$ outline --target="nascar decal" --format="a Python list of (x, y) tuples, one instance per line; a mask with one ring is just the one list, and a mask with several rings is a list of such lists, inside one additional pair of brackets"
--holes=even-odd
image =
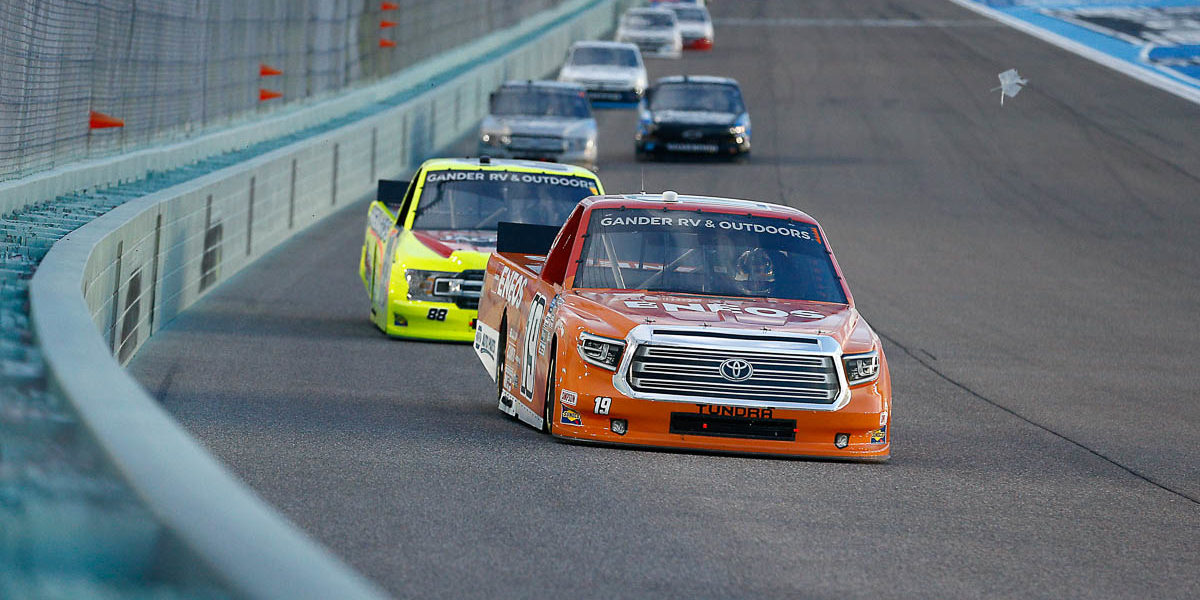
[(561, 418), (560, 420), (562, 424), (576, 426), (583, 426), (581, 415), (574, 409), (563, 407), (561, 411)]
[(578, 396), (576, 392), (563, 389), (560, 394), (560, 404), (567, 406), (576, 406)]
[(687, 311), (700, 313), (709, 312), (713, 313), (726, 312), (733, 314), (747, 314), (765, 317), (785, 317), (790, 316), (805, 319), (822, 319), (826, 316), (818, 312), (800, 309), (787, 311), (769, 307), (757, 306), (748, 306), (744, 308), (734, 305), (723, 303), (678, 303), (637, 300), (628, 300), (624, 302), (626, 308), (637, 309), (656, 310), (660, 308), (669, 313)]

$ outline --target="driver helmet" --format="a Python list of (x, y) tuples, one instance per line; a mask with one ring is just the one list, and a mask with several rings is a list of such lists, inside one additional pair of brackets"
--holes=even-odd
[(774, 290), (776, 278), (775, 262), (770, 252), (762, 248), (753, 248), (742, 253), (735, 262), (734, 280), (741, 291), (749, 295), (766, 296), (771, 294)]

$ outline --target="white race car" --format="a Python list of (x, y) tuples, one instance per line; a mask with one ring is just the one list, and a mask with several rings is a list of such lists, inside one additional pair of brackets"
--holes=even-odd
[(625, 12), (621, 17), (616, 36), (616, 41), (634, 43), (644, 55), (666, 58), (680, 58), (682, 54), (682, 34), (674, 11), (666, 8), (634, 8)]
[(559, 81), (577, 83), (585, 87), (593, 106), (599, 108), (611, 106), (636, 106), (648, 84), (648, 76), (638, 47), (630, 43), (599, 41), (585, 41), (573, 43), (567, 59), (558, 76)]

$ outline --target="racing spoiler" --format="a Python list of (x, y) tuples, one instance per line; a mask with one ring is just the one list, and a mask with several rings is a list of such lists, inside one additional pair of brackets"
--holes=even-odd
[(544, 256), (548, 254), (559, 232), (560, 227), (553, 226), (506, 222), (500, 221), (497, 225), (497, 234), (496, 253), (516, 253), (530, 255), (540, 255)]
[(405, 195), (410, 183), (409, 181), (378, 179), (377, 201), (381, 202), (394, 212), (401, 207)]

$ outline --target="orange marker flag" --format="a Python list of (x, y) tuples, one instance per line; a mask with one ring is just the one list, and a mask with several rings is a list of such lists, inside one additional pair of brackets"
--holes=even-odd
[(379, 47), (384, 48), (389, 48), (396, 47), (396, 42), (386, 39), (379, 39)]
[(275, 68), (263, 63), (260, 63), (259, 67), (259, 73), (260, 77), (264, 77), (281, 75), (283, 73), (282, 70)]
[(398, 24), (397, 23), (393, 21), (382, 20), (380, 24), (380, 28), (389, 28), (394, 27)]
[(382, 2), (381, 7), (381, 11), (386, 11), (397, 10), (400, 8), (397, 4), (390, 2)]
[(125, 123), (120, 119), (94, 111), (89, 111), (89, 128), (94, 129), (123, 127)]
[(259, 101), (265, 101), (276, 98), (280, 98), (284, 95), (280, 92), (263, 88), (260, 88), (259, 95)]

